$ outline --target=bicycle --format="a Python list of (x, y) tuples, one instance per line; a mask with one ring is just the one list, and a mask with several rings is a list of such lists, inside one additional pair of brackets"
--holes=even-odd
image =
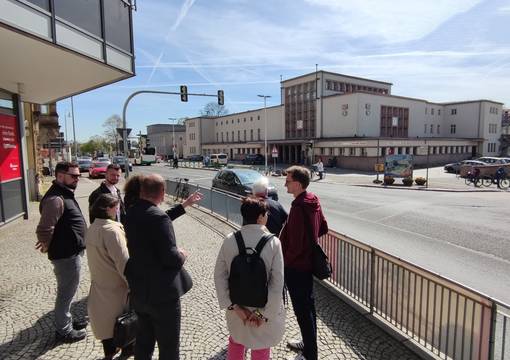
[(174, 201), (181, 199), (185, 200), (184, 199), (188, 198), (190, 194), (189, 183), (188, 184), (189, 180), (188, 178), (179, 178), (179, 180), (177, 184), (175, 193), (174, 197)]
[(466, 185), (470, 185), (471, 183), (476, 187), (480, 187), (482, 184), (482, 179), (479, 177), (480, 171), (479, 169), (474, 169), (474, 171), (469, 171), (466, 176), (465, 179), (465, 183)]
[(503, 189), (505, 190), (509, 188), (510, 184), (510, 179), (509, 179), (505, 169), (503, 167), (499, 167), (501, 168), (498, 168), (495, 174), (495, 182), (497, 185), (499, 189)]
[(310, 179), (313, 180), (315, 176), (319, 177), (319, 180), (321, 180), (325, 178), (325, 171), (322, 172), (322, 177), (321, 174), (318, 170), (317, 167), (318, 166), (312, 165), (309, 170), (310, 172)]

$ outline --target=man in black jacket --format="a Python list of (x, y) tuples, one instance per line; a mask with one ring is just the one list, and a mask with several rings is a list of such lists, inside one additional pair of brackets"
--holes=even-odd
[[(121, 196), (120, 191), (116, 186), (120, 179), (121, 175), (121, 167), (117, 164), (109, 164), (106, 170), (105, 179), (98, 188), (91, 193), (88, 200), (89, 202), (89, 210), (94, 203), (101, 194), (111, 194), (119, 199), (119, 209), (117, 213), (116, 220), (124, 223), (125, 211), (125, 207)], [(93, 223), (94, 219), (92, 212), (88, 212), (91, 225)]]
[(156, 340), (159, 348), (159, 359), (179, 359), (179, 345), (181, 310), (180, 297), (190, 289), (192, 285), (191, 278), (183, 267), (187, 255), (185, 251), (177, 247), (172, 222), (169, 216), (157, 207), (164, 200), (165, 190), (165, 182), (161, 176), (153, 174), (144, 177), (141, 183), (140, 200), (127, 211), (125, 226), (130, 258), (126, 266), (125, 273), (131, 292), (131, 302), (139, 318), (135, 350), (135, 359), (140, 360), (151, 359)]
[(268, 198), (268, 192), (269, 180), (265, 177), (261, 178), (261, 179), (254, 183), (252, 190), (253, 194), (254, 195), (264, 200), (267, 204), (269, 213), (267, 222), (266, 226), (269, 231), (277, 236), (279, 236), (283, 226), (287, 220), (288, 214), (280, 203), (272, 199)]
[(40, 206), (41, 218), (36, 230), (37, 238), (36, 249), (48, 254), (48, 258), (52, 263), (57, 282), (57, 292), (54, 311), (55, 315), (56, 336), (59, 341), (72, 342), (84, 339), (86, 335), (85, 329), (87, 322), (83, 320), (73, 320), (70, 311), (72, 300), (76, 293), (79, 283), (82, 256), (85, 248), (84, 237), (87, 226), (79, 206), (74, 196), (74, 192), (77, 186), (80, 174), (78, 165), (74, 163), (62, 162), (57, 164), (55, 171), (56, 179), (41, 201)]

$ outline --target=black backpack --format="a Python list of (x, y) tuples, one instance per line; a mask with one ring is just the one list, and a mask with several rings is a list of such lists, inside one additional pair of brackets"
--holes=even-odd
[(245, 244), (240, 231), (234, 233), (239, 251), (239, 255), (235, 256), (231, 263), (229, 279), (229, 288), (231, 303), (237, 305), (261, 308), (266, 305), (268, 297), (268, 284), (266, 266), (260, 254), (265, 245), (274, 235), (269, 233), (261, 238), (255, 248), (246, 248)]

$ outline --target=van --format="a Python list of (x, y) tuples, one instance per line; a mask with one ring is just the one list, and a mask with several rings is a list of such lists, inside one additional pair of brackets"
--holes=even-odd
[(217, 163), (221, 165), (226, 165), (228, 161), (228, 157), (226, 154), (220, 153), (218, 154), (211, 154), (210, 156), (210, 160), (211, 164)]

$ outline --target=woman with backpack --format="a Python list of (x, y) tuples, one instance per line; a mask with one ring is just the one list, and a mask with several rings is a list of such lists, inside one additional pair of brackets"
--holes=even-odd
[(241, 211), (244, 225), (240, 231), (229, 234), (224, 241), (219, 252), (215, 267), (215, 283), (220, 309), (226, 309), (227, 326), (230, 333), (227, 356), (227, 360), (244, 360), (245, 349), (251, 349), (251, 360), (270, 360), (270, 347), (277, 345), (282, 339), (285, 329), (285, 310), (283, 302), (283, 288), (284, 284), (283, 269), (283, 258), (280, 240), (268, 231), (265, 225), (267, 221), (268, 211), (266, 203), (261, 199), (254, 197), (249, 197), (242, 200)]

